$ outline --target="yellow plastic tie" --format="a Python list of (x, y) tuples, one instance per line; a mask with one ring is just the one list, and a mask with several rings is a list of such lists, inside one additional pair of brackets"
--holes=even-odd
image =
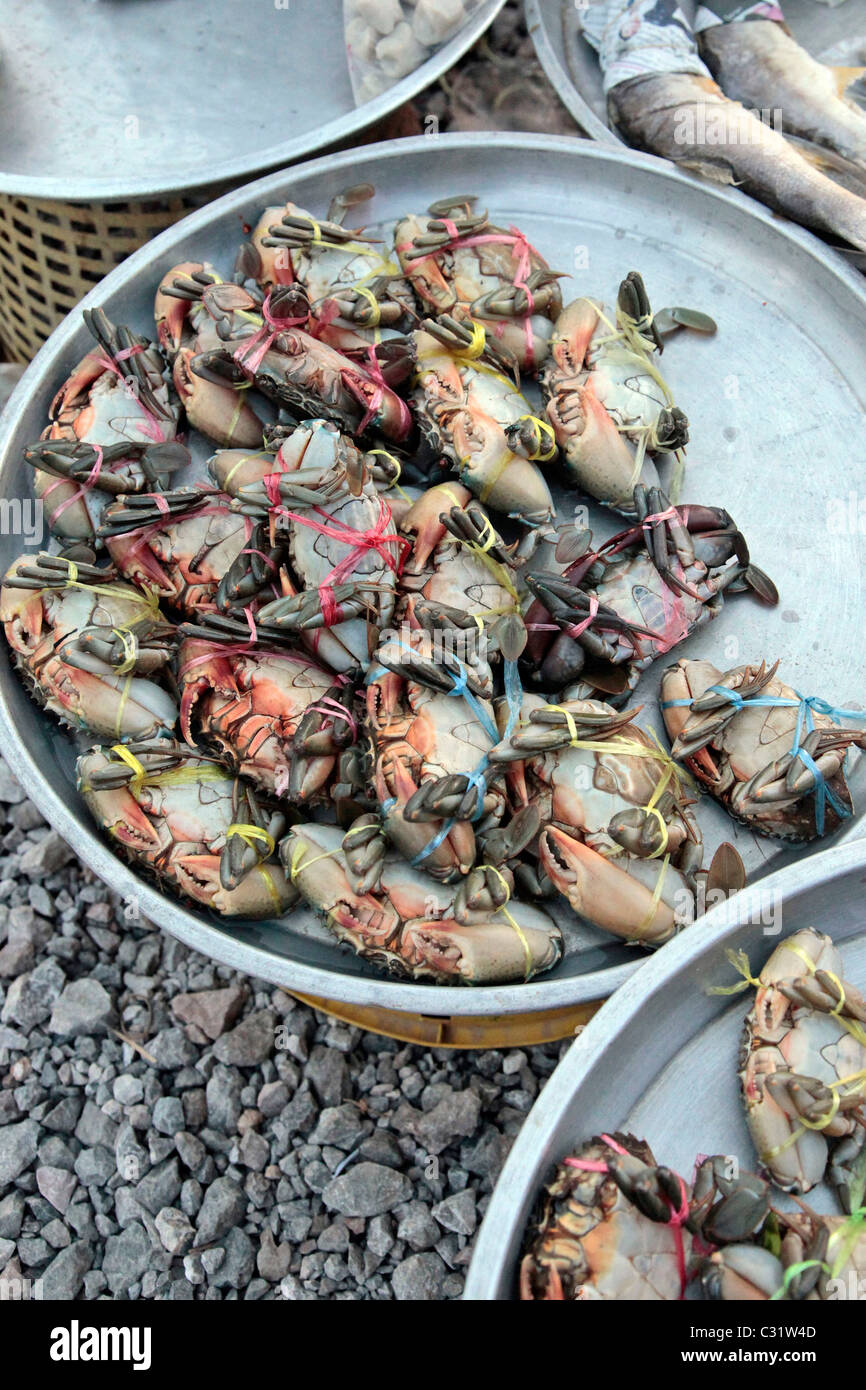
[(486, 332), (483, 325), (473, 320), (471, 324), (471, 340), (469, 344), (455, 352), (456, 358), (474, 361), (482, 356), (486, 348)]
[(772, 1158), (785, 1151), (800, 1139), (806, 1131), (823, 1131), (831, 1124), (839, 1109), (843, 1097), (838, 1093), (842, 1087), (852, 1087), (845, 1092), (845, 1097), (858, 1094), (866, 1088), (866, 1070), (862, 1070), (828, 1083), (826, 1088), (832, 1092), (832, 1101), (828, 1110), (816, 1120), (811, 1121), (802, 1116), (798, 1118), (798, 1128), (781, 1144), (765, 1151), (761, 1154), (761, 1158)]
[(532, 957), (530, 947), (524, 931), (511, 913), (507, 910), (507, 904), (511, 896), (511, 891), (507, 881), (497, 866), (489, 864), (484, 864), (479, 866), (484, 871), (489, 871), (496, 875), (505, 890), (507, 900), (496, 910), (503, 915), (508, 923), (517, 934), (523, 948), (525, 961), (525, 969), (524, 982), (530, 978), (532, 971)]
[(373, 316), (370, 322), (361, 326), (364, 328), (375, 328), (381, 323), (381, 308), (376, 297), (370, 289), (358, 282), (351, 288), (369, 302), (373, 310)]
[(263, 879), (268, 893), (276, 911), (279, 915), (283, 907), (283, 901), (278, 891), (270, 869), (266, 864), (260, 862), (255, 866), (257, 871)]
[(226, 832), (226, 840), (237, 834), (249, 848), (255, 848), (255, 841), (265, 844), (265, 858), (269, 858), (273, 854), (275, 847), (275, 841), (272, 835), (265, 829), (249, 823), (231, 823)]
[(123, 723), (123, 718), (130, 693), (133, 677), (130, 673), (126, 675), (119, 699), (114, 731), (117, 738), (121, 738), (123, 731), (122, 727)]
[[(670, 861), (670, 854), (665, 854), (647, 913), (637, 929), (635, 936), (635, 940), (641, 940), (646, 930), (651, 926), (661, 899), (664, 881)], [(665, 826), (665, 836), (667, 839), (667, 831)], [(648, 856), (652, 858), (656, 856)]]
[(147, 774), (142, 764), (124, 744), (115, 744), (111, 750), (117, 757), (132, 769), (134, 776), (131, 786), (136, 790), (145, 782)]
[[(238, 398), (230, 421), (226, 431), (226, 440), (230, 443), (240, 420), (245, 404), (243, 396), (238, 394)], [(238, 388), (239, 391), (244, 388)]]
[(264, 452), (260, 452), (249, 454), (243, 454), (233, 465), (226, 476), (223, 484), (222, 491), (227, 492), (230, 484), (235, 474), (245, 463), (254, 459), (261, 459), (270, 461), (272, 456)]
[(828, 1011), (828, 1016), (835, 1017), (841, 1026), (862, 1046), (866, 1049), (866, 1030), (859, 1021), (843, 1017), (841, 1012), (846, 1000), (846, 993), (843, 980), (831, 971), (823, 971), (826, 976), (834, 982), (839, 991), (839, 999), (834, 1007)]
[(707, 994), (725, 996), (739, 993), (751, 986), (757, 989), (762, 987), (761, 979), (752, 976), (748, 957), (744, 951), (726, 948), (725, 955), (729, 962), (742, 977), (738, 984), (728, 987), (716, 986), (709, 989)]
[(541, 435), (546, 435), (550, 441), (550, 446), (546, 452), (536, 451), (529, 456), (533, 461), (545, 462), (554, 458), (557, 452), (555, 433), (551, 425), (533, 414), (524, 414), (519, 417), (517, 423), (523, 420), (529, 421), (535, 425)]
[(180, 785), (189, 785), (199, 782), (216, 781), (235, 782), (233, 775), (216, 763), (207, 762), (199, 766), (187, 766), (172, 768), (156, 773), (148, 773), (141, 763), (125, 744), (112, 745), (111, 751), (132, 769), (134, 776), (130, 784), (135, 794), (142, 786), (157, 787)]
[(662, 839), (659, 848), (646, 858), (652, 859), (664, 854), (667, 849), (669, 838), (668, 826), (662, 814), (656, 804), (671, 779), (672, 768), (668, 767), (663, 773), (649, 801), (643, 809), (647, 814), (655, 816), (661, 829)]
[(67, 561), (68, 571), (64, 584), (65, 588), (75, 588), (88, 592), (143, 605), (158, 616), (158, 597), (153, 589), (143, 593), (134, 590), (131, 585), (128, 590), (118, 585), (98, 585), (78, 580), (78, 565), (73, 561)]
[(668, 781), (672, 779), (677, 793), (694, 785), (688, 774), (674, 762), (662, 746), (654, 728), (644, 730), (652, 741), (648, 744), (616, 734), (608, 739), (583, 739), (579, 737), (573, 715), (566, 707), (550, 703), (545, 707), (560, 712), (565, 716), (571, 747), (596, 753), (609, 753), (646, 758), (661, 762), (667, 770), (667, 777), (659, 784), (651, 799), (649, 810)]
[(803, 948), (795, 944), (785, 943), (785, 949), (796, 955), (802, 960), (810, 974), (815, 974), (817, 967), (817, 963), (811, 959)]
[(300, 839), (296, 844), (292, 854), (290, 866), (290, 880), (293, 884), (299, 872), (303, 869), (305, 870), (318, 862), (332, 858), (339, 853), (339, 849), (317, 855), (311, 859), (304, 860), (306, 845)]
[[(486, 503), (502, 474), (516, 456), (507, 448), (492, 469), (479, 494), (481, 503)], [(470, 459), (461, 461), (464, 467), (468, 467), (472, 460)]]
[(496, 581), (519, 606), (519, 594), (506, 568), (488, 552), (497, 541), (497, 536), (489, 517), (484, 517), (485, 529), (482, 533), (484, 539), (471, 540), (463, 537), (454, 537), (487, 566)]
[(115, 669), (115, 673), (120, 676), (129, 674), (134, 668), (137, 658), (137, 646), (135, 638), (129, 627), (111, 628), (113, 634), (121, 641), (125, 654), (124, 659)]
[(365, 451), (370, 455), (378, 455), (390, 460), (396, 467), (397, 473), (393, 480), (387, 484), (387, 490), (394, 489), (407, 503), (411, 503), (411, 500), (406, 492), (398, 483), (402, 473), (402, 465), (400, 459), (396, 457), (393, 453), (383, 448), (376, 448)]

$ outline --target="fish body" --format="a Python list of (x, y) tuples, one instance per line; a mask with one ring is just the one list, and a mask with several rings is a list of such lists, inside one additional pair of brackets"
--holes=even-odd
[[(866, 170), (866, 112), (839, 91), (839, 72), (812, 57), (779, 22), (772, 20), (752, 20), (744, 22), (711, 25), (699, 34), (700, 55), (726, 96), (750, 108), (778, 112), (784, 133), (797, 136), (829, 149)], [(857, 75), (849, 68), (846, 77)]]
[(615, 86), (608, 94), (610, 118), (627, 142), (722, 183), (735, 185), (796, 221), (866, 252), (866, 200), (826, 177), (783, 136), (736, 101), (728, 99), (713, 79), (692, 73), (671, 72), (636, 77)]

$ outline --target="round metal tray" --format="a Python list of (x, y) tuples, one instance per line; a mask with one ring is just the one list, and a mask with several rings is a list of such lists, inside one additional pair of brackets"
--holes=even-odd
[(248, 178), (260, 171), (296, 161), (328, 146), (343, 144), (417, 94), (455, 64), (492, 22), (505, 0), (486, 0), (459, 32), (420, 67), (378, 97), (357, 108), (353, 97), (344, 38), (342, 0), (76, 0), (0, 0), (0, 192), (62, 200), (143, 198), (153, 194)]
[[(585, 7), (574, 0), (525, 0), (527, 24), (539, 59), (548, 77), (567, 109), (586, 134), (605, 143), (620, 143), (619, 136), (610, 128), (597, 55), (583, 36), (582, 14)], [(833, 65), (856, 66), (866, 62), (866, 0), (849, 0), (832, 7), (817, 0), (783, 0), (786, 20), (795, 37), (814, 57)], [(682, 7), (691, 18), (695, 5), (687, 0)]]
[[(774, 612), (744, 596), (731, 599), (720, 617), (689, 640), (689, 654), (741, 660), (781, 656), (787, 681), (849, 708), (866, 685), (866, 650), (850, 636), (859, 631), (863, 610), (861, 536), (829, 534), (824, 522), (827, 495), (846, 498), (860, 488), (864, 381), (860, 370), (866, 341), (866, 284), (820, 243), (735, 193), (706, 189), (657, 159), (561, 137), (483, 133), (397, 141), (329, 157), (263, 179), (191, 215), (131, 256), (83, 302), (102, 306), (113, 320), (150, 332), (154, 289), (167, 268), (187, 258), (231, 266), (244, 224), (288, 197), (318, 213), (341, 188), (365, 180), (377, 186), (375, 201), (358, 215), (388, 236), (396, 217), (452, 192), (474, 191), (498, 223), (518, 223), (554, 266), (573, 272), (565, 292), (611, 295), (631, 267), (643, 271), (655, 305), (689, 303), (712, 312), (720, 326), (715, 339), (670, 341), (665, 368), (693, 422), (684, 499), (726, 506), (748, 535), (755, 561), (777, 579), (783, 602)], [(4, 643), (0, 669), (0, 734), (3, 754), (40, 808), (97, 873), (125, 896), (139, 898), (141, 912), (192, 946), (236, 968), (324, 999), (437, 1015), (499, 1015), (560, 1008), (604, 997), (623, 982), (643, 960), (638, 950), (579, 924), (563, 905), (566, 956), (555, 970), (531, 983), (471, 990), (400, 982), (383, 976), (338, 945), (310, 913), (293, 913), (288, 925), (213, 920), (151, 890), (108, 849), (71, 786), (71, 742), (29, 699), (8, 663)], [(23, 446), (39, 436), (53, 392), (91, 343), (78, 313), (67, 318), (28, 368), (0, 425), (0, 498), (31, 497), (31, 477), (21, 459)], [(808, 846), (792, 850), (736, 827), (717, 804), (705, 799), (698, 809), (708, 856), (723, 839), (734, 839), (752, 878), (802, 856), (805, 874), (821, 878), (821, 861)], [(659, 725), (656, 705), (659, 671), (650, 670), (637, 688), (646, 721)], [(846, 823), (842, 837), (860, 835), (866, 810), (865, 759), (851, 783), (862, 814)], [(620, 528), (622, 521), (594, 507), (591, 525), (600, 538)], [(19, 537), (0, 534), (3, 570), (23, 547)], [(190, 440), (201, 460), (213, 450), (205, 440)], [(575, 494), (559, 491), (560, 503), (573, 507)]]
[[(827, 932), (841, 948), (846, 977), (859, 985), (866, 983), (866, 841), (830, 849), (820, 856), (820, 878), (811, 872), (816, 861), (787, 867), (705, 915), (696, 929), (682, 934), (647, 962), (590, 1021), (549, 1080), (521, 1130), (501, 1174), (475, 1247), (464, 1296), (468, 1300), (508, 1300), (516, 1297), (517, 1270), (527, 1224), (539, 1192), (559, 1160), (595, 1134), (620, 1130), (647, 1140), (657, 1160), (688, 1176), (699, 1153), (736, 1155), (744, 1170), (753, 1170), (757, 1159), (746, 1128), (737, 1075), (739, 1035), (753, 992), (724, 996), (707, 994), (710, 987), (731, 985), (738, 979), (725, 954), (726, 947), (745, 951), (755, 974), (782, 939), (805, 926)], [(832, 1193), (822, 1186), (808, 1193), (809, 1204), (820, 1211), (839, 1211)]]

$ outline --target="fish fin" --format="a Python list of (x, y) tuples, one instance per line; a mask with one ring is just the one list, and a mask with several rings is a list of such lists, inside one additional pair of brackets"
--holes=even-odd
[(861, 82), (866, 74), (866, 67), (831, 66), (830, 70), (833, 74), (836, 83), (838, 96), (844, 97), (849, 88), (855, 83)]
[(730, 165), (722, 161), (715, 161), (685, 157), (673, 161), (677, 167), (696, 173), (714, 182), (737, 187), (737, 181)]
[(862, 108), (866, 107), (866, 77), (854, 80), (846, 90), (844, 94), (844, 98)]
[(822, 173), (826, 174), (844, 187), (858, 196), (866, 198), (866, 168), (806, 138), (786, 132), (786, 140), (797, 149), (800, 154)]

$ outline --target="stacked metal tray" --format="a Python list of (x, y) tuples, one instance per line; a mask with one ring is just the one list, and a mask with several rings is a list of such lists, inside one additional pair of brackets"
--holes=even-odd
[[(388, 239), (396, 218), (448, 194), (474, 192), (496, 222), (519, 225), (554, 267), (570, 272), (564, 294), (612, 296), (629, 269), (642, 271), (655, 305), (685, 304), (711, 312), (720, 327), (715, 338), (671, 340), (665, 354), (666, 372), (691, 419), (691, 440), (683, 499), (727, 507), (748, 537), (754, 560), (778, 582), (783, 601), (772, 611), (746, 597), (732, 598), (721, 617), (693, 636), (686, 649), (691, 656), (734, 655), (738, 661), (781, 657), (785, 680), (850, 708), (866, 685), (866, 651), (851, 636), (860, 630), (864, 600), (863, 543), (857, 528), (838, 534), (827, 525), (827, 498), (846, 498), (861, 486), (866, 292), (864, 282), (818, 241), (732, 192), (705, 188), (654, 158), (565, 138), (489, 133), (398, 141), (333, 156), (266, 177), (191, 215), (130, 257), (83, 302), (140, 331), (152, 331), (153, 292), (167, 268), (185, 259), (207, 259), (228, 270), (243, 232), (264, 206), (290, 199), (318, 214), (341, 188), (369, 180), (378, 192), (357, 217)], [(8, 662), (5, 646), (0, 657), (0, 733), (4, 757), (42, 811), (96, 872), (155, 922), (201, 952), (252, 975), (324, 998), (431, 1015), (498, 1016), (559, 1008), (606, 996), (637, 970), (645, 955), (581, 924), (563, 907), (567, 952), (557, 969), (527, 984), (470, 990), (408, 983), (382, 976), (340, 946), (307, 912), (297, 912), (283, 922), (248, 923), (213, 919), (157, 892), (113, 854), (73, 790), (71, 741), (29, 699)], [(79, 312), (63, 322), (23, 377), (0, 426), (0, 499), (29, 498), (32, 484), (21, 451), (42, 432), (53, 392), (91, 344)], [(714, 802), (698, 807), (708, 856), (723, 839), (734, 840), (754, 881), (789, 860), (808, 881), (820, 882), (827, 871), (813, 844), (792, 850), (736, 827)], [(656, 706), (658, 671), (649, 671), (635, 693), (646, 721), (660, 727)], [(850, 780), (859, 815), (845, 824), (840, 840), (861, 835), (866, 796), (862, 763)], [(594, 507), (591, 522), (599, 539), (619, 528), (620, 521)], [(0, 549), (3, 570), (24, 547), (20, 537), (3, 534)], [(557, 497), (570, 516), (576, 497), (561, 490)], [(213, 447), (194, 437), (193, 448), (203, 460)]]
[(59, 200), (144, 198), (150, 195), (249, 178), (260, 171), (296, 161), (328, 146), (343, 144), (417, 94), (455, 64), (490, 24), (506, 0), (486, 0), (429, 60), (373, 100), (356, 107), (351, 86), (344, 34), (342, 0), (73, 0), (0, 0), (0, 192)]

